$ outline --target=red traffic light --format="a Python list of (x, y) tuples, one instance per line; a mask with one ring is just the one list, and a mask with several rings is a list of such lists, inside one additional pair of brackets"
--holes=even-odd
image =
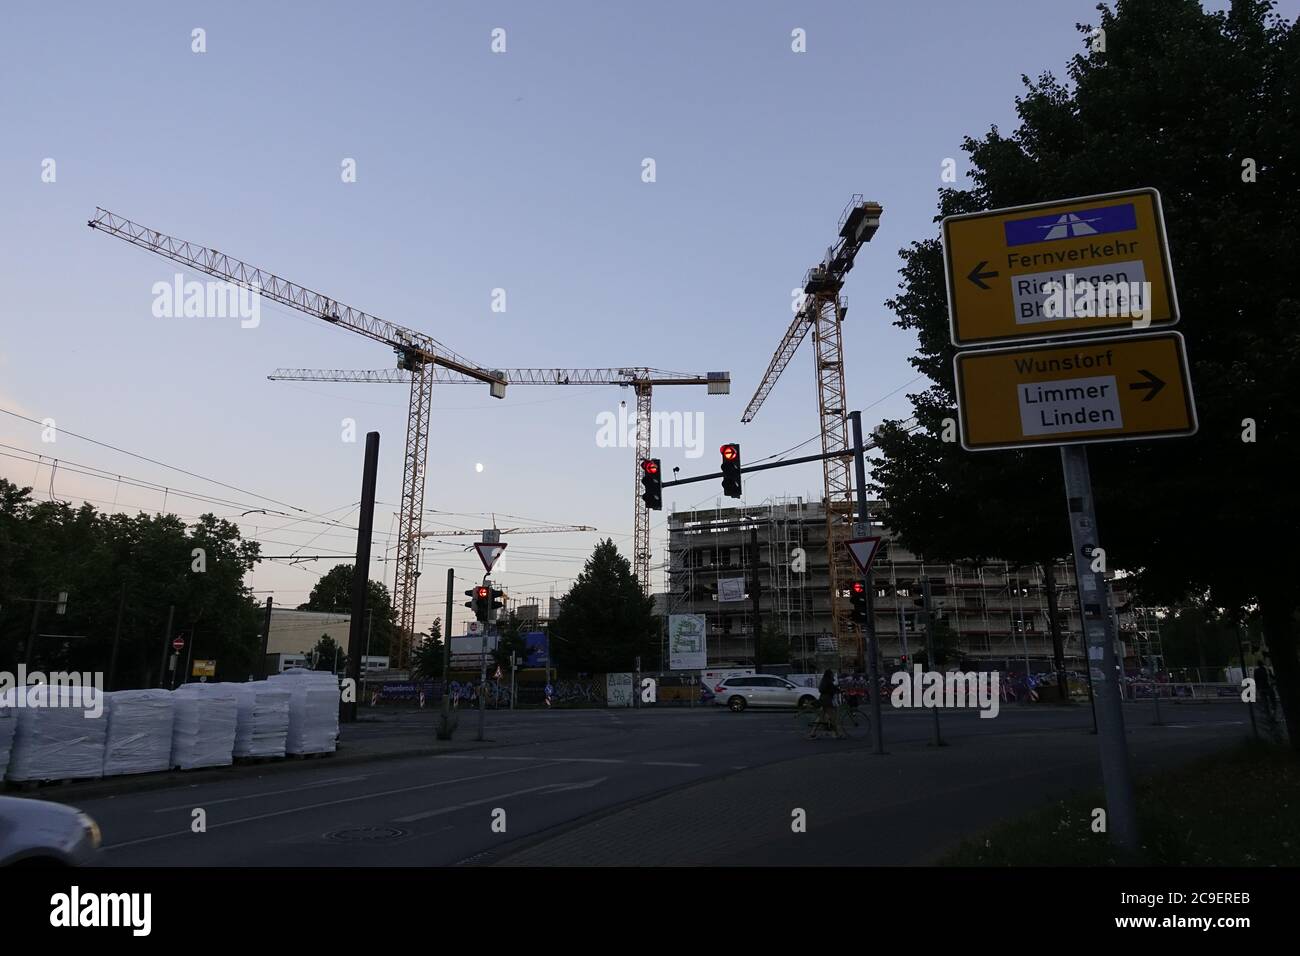
[(647, 459), (642, 462), (642, 468), (647, 474), (654, 475), (658, 474), (660, 470), (660, 466), (658, 461), (653, 459)]
[(720, 452), (724, 460), (729, 462), (737, 459), (739, 455), (739, 451), (737, 446), (733, 444), (725, 444), (720, 447)]
[(851, 585), (852, 592), (856, 595), (864, 594), (866, 590), (865, 583), (861, 581), (854, 581)]
[(477, 598), (483, 599), (487, 598), (490, 592), (488, 588), (484, 586), (479, 586), (475, 589)]

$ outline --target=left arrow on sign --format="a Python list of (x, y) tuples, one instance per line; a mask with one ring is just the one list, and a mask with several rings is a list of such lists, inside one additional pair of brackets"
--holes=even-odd
[(987, 260), (981, 260), (971, 271), (966, 278), (983, 290), (987, 290), (991, 287), (981, 280), (985, 279), (998, 277), (1000, 273), (998, 271), (984, 272), (980, 271), (988, 264)]

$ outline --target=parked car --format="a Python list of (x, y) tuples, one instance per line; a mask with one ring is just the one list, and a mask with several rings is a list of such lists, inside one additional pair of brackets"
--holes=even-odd
[(749, 707), (783, 707), (810, 706), (816, 704), (818, 697), (816, 689), (795, 684), (781, 677), (770, 675), (751, 675), (723, 679), (713, 688), (714, 704), (727, 707), (733, 712), (740, 712)]
[(43, 800), (0, 796), (0, 866), (19, 865), (85, 865), (96, 863), (101, 839), (100, 829), (93, 819), (73, 807)]

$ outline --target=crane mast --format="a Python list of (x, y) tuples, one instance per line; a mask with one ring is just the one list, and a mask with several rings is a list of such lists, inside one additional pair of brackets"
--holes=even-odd
[[(878, 230), (882, 207), (855, 194), (839, 218), (837, 243), (828, 249), (822, 261), (808, 270), (804, 277), (804, 298), (741, 418), (743, 424), (753, 420), (810, 329), (813, 335), (821, 443), (825, 458), (823, 462), (829, 588), (832, 625), (841, 659), (851, 651), (862, 660), (861, 634), (852, 635), (843, 593), (855, 574), (845, 544), (853, 535), (854, 503), (841, 326), (848, 307), (840, 294), (845, 276), (852, 269), (857, 252)], [(858, 522), (866, 522), (866, 516), (858, 516)]]

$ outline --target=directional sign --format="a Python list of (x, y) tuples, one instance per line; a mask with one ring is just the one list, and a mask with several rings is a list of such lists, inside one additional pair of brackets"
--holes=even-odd
[(474, 546), (487, 573), (490, 573), (494, 565), (508, 545), (501, 543), (478, 542)]
[(852, 558), (862, 575), (867, 576), (882, 539), (878, 536), (871, 537), (861, 537), (849, 540), (846, 544)]
[(941, 223), (952, 341), (954, 345), (987, 344), (1129, 329), (1140, 331), (1174, 325), (1179, 316), (1159, 194), (1151, 188), (946, 217)]
[(958, 352), (954, 360), (962, 444), (969, 451), (1193, 435), (1197, 424), (1182, 335), (1175, 333), (1154, 333), (1049, 345)]

